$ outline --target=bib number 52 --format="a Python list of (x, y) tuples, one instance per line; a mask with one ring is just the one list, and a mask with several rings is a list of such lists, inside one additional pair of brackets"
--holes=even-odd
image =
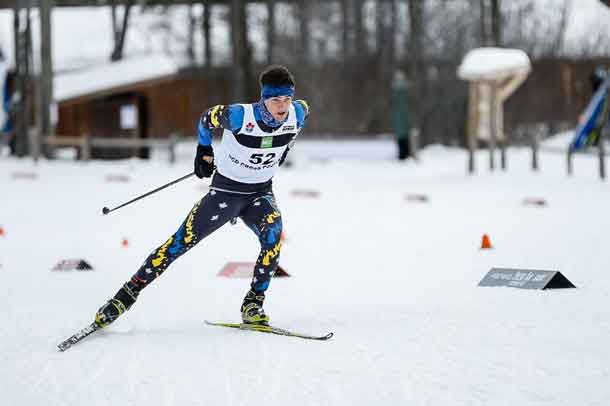
[(261, 164), (267, 165), (271, 164), (276, 156), (276, 154), (274, 153), (262, 154), (264, 153), (255, 153), (257, 154), (252, 154), (249, 160), (250, 163), (255, 164)]

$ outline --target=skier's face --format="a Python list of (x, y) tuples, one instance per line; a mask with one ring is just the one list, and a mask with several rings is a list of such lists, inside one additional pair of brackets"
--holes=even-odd
[(290, 96), (278, 96), (276, 97), (272, 97), (265, 100), (265, 105), (267, 109), (277, 121), (283, 121), (287, 118), (288, 112), (292, 99)]

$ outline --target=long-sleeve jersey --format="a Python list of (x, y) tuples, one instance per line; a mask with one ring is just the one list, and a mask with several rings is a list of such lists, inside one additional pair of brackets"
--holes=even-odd
[(304, 126), (309, 114), (308, 104), (301, 99), (292, 103), (285, 121), (274, 127), (267, 125), (259, 109), (264, 108), (259, 103), (249, 104), (218, 105), (211, 108), (201, 116), (198, 125), (198, 141), (200, 145), (211, 146), (213, 131), (222, 131), (222, 141), (215, 149), (216, 172), (212, 180), (212, 189), (231, 191), (242, 193), (254, 193), (271, 188), (272, 179), (280, 163), (285, 157), (295, 139)]

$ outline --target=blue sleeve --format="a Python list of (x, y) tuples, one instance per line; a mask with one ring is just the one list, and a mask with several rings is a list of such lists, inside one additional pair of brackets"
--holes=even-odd
[(244, 114), (244, 110), (242, 106), (237, 104), (228, 106), (220, 105), (214, 106), (206, 111), (199, 120), (198, 125), (198, 140), (200, 145), (205, 146), (210, 146), (212, 143), (212, 138), (213, 130), (218, 129), (227, 129), (231, 131), (237, 131), (242, 127)]
[(293, 102), (294, 109), (295, 107), (298, 128), (303, 128), (307, 119), (309, 115), (309, 106), (306, 101), (302, 100), (297, 100)]
[(229, 129), (234, 132), (240, 130), (243, 125), (244, 115), (244, 110), (243, 106), (236, 104), (229, 106), (228, 119)]
[(200, 145), (205, 146), (210, 146), (212, 143), (212, 130), (205, 123), (205, 115), (202, 115), (199, 121), (198, 126), (198, 141)]

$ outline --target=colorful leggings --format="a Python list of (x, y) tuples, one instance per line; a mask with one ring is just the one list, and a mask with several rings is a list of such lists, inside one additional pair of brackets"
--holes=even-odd
[(282, 220), (273, 193), (269, 192), (245, 195), (211, 190), (193, 208), (178, 230), (162, 245), (154, 250), (131, 279), (131, 285), (139, 292), (163, 273), (171, 263), (198, 243), (230, 220), (239, 217), (258, 236), (261, 246), (261, 250), (257, 260), (251, 286), (256, 292), (263, 292), (268, 288), (270, 280), (277, 268), (281, 246)]

